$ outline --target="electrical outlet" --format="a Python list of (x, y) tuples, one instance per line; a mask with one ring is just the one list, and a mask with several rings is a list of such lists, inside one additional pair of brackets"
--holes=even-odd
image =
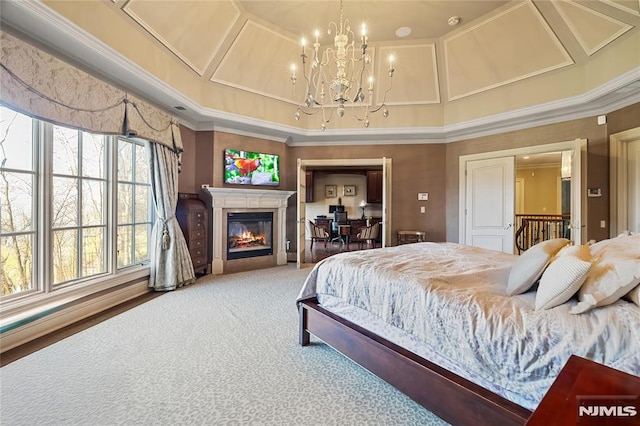
[(600, 223), (600, 227), (602, 228), (606, 228), (606, 222), (605, 220), (601, 220)]
[(427, 212), (426, 211), (426, 210), (425, 206), (421, 206), (420, 208), (420, 212), (423, 213)]

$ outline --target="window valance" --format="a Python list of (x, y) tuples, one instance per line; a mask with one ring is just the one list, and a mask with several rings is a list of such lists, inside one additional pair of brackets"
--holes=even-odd
[(134, 136), (165, 145), (177, 153), (183, 151), (178, 120), (166, 112), (73, 66), (10, 34), (0, 30), (0, 102), (8, 107), (40, 119), (94, 133)]

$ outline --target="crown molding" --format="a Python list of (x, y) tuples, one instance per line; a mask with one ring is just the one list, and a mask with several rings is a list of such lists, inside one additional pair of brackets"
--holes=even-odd
[[(326, 146), (346, 144), (356, 145), (445, 143), (485, 136), (604, 114), (640, 102), (640, 66), (586, 93), (572, 97), (440, 127), (378, 128), (359, 129), (308, 130), (204, 107), (191, 99), (83, 30), (39, 1), (2, 1), (1, 23), (32, 39), (116, 85), (161, 107), (177, 117), (182, 125), (196, 131), (209, 130), (238, 134), (282, 142), (292, 146)], [(183, 106), (185, 111), (176, 110), (174, 106)]]

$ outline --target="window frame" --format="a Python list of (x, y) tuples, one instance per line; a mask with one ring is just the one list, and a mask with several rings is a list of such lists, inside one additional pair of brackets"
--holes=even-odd
[[(112, 224), (114, 228), (113, 231), (115, 235), (114, 246), (112, 253), (114, 257), (113, 262), (114, 271), (125, 269), (137, 265), (144, 265), (150, 262), (149, 258), (143, 261), (135, 261), (135, 254), (136, 242), (135, 227), (141, 224), (148, 224), (147, 241), (147, 254), (150, 253), (151, 236), (153, 227), (155, 220), (155, 207), (153, 199), (151, 180), (151, 169), (149, 163), (148, 178), (148, 183), (137, 182), (136, 177), (137, 154), (135, 148), (139, 146), (143, 147), (145, 151), (149, 149), (149, 142), (136, 138), (127, 138), (119, 135), (111, 146), (114, 151), (113, 158), (117, 160), (120, 140), (132, 144), (132, 160), (133, 164), (131, 172), (132, 176), (131, 181), (120, 180), (117, 168), (117, 161), (114, 161), (113, 176), (112, 180), (114, 188)], [(118, 266), (118, 230), (119, 226), (117, 205), (118, 201), (118, 186), (122, 183), (131, 184), (133, 189), (132, 198), (132, 222), (125, 224), (132, 227), (132, 233), (133, 237), (131, 242), (132, 246), (131, 251), (133, 258), (132, 262), (122, 266)], [(144, 186), (148, 188), (147, 196), (148, 218), (148, 222), (137, 222), (135, 189), (140, 186)]]
[[(106, 221), (105, 232), (105, 272), (53, 285), (53, 257), (50, 250), (52, 241), (53, 229), (51, 221), (53, 206), (52, 202), (53, 168), (52, 161), (53, 145), (53, 125), (32, 117), (33, 170), (27, 172), (34, 174), (32, 206), (33, 239), (32, 288), (18, 293), (0, 296), (0, 326), (4, 326), (6, 321), (50, 309), (74, 302), (91, 295), (149, 277), (150, 273), (151, 231), (155, 218), (155, 211), (149, 179), (148, 216), (150, 227), (147, 248), (148, 259), (117, 268), (117, 189), (118, 184), (117, 173), (118, 160), (117, 147), (120, 139), (149, 150), (148, 141), (123, 137), (115, 135), (104, 135), (105, 145), (105, 169), (106, 207), (103, 213)], [(78, 176), (78, 181), (82, 182), (85, 176)], [(1, 107), (13, 110), (0, 104)]]

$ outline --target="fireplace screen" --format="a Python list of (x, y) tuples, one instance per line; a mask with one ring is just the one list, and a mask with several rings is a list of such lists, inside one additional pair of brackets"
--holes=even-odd
[(273, 231), (273, 212), (229, 212), (227, 215), (227, 233), (228, 237), (227, 248), (227, 260), (261, 256), (273, 255), (272, 237)]

